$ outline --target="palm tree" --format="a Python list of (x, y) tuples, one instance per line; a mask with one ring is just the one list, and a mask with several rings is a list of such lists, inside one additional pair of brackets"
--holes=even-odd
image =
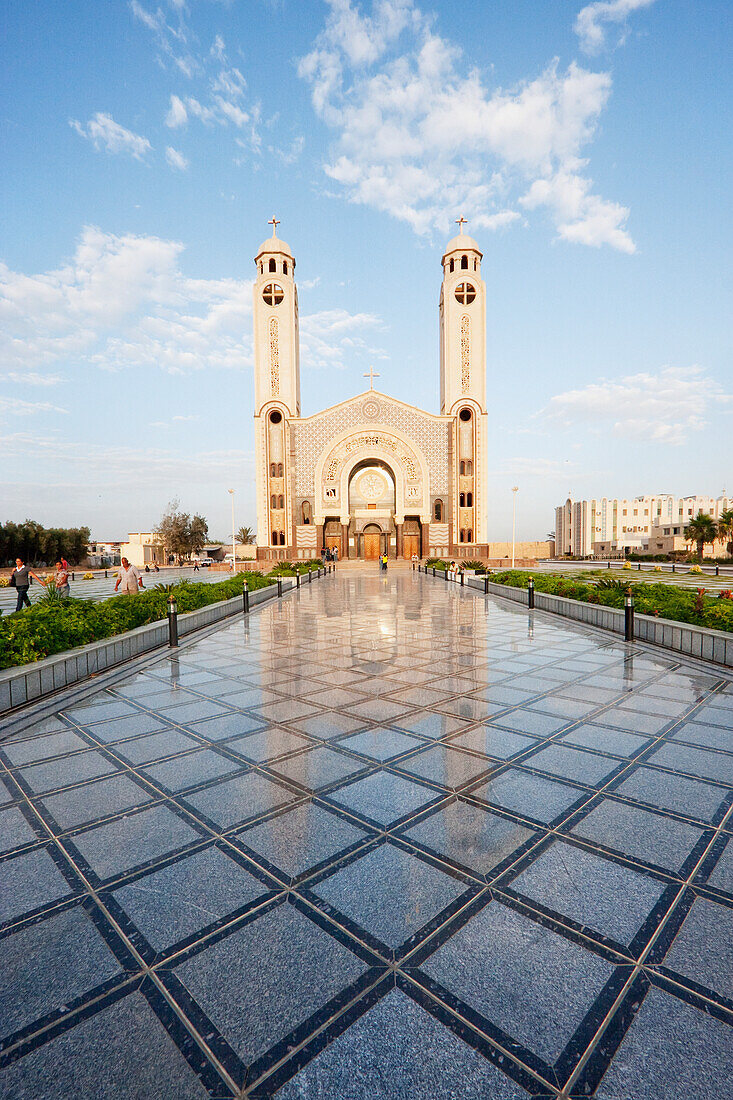
[(718, 520), (718, 537), (722, 539), (727, 539), (726, 549), (729, 556), (733, 556), (733, 510), (726, 510), (721, 513)]
[(243, 545), (256, 545), (256, 540), (253, 529), (247, 526), (242, 526), (236, 534), (236, 541)]
[(718, 529), (714, 520), (703, 512), (699, 511), (697, 515), (685, 528), (685, 536), (688, 541), (696, 543), (698, 557), (702, 561), (704, 546), (707, 543), (712, 543), (716, 540), (718, 533)]

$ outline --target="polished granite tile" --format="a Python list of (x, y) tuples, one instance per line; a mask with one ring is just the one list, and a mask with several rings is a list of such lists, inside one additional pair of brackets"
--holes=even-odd
[(172, 792), (177, 792), (215, 778), (220, 778), (240, 770), (246, 766), (241, 762), (230, 759), (208, 749), (201, 750), (158, 763), (145, 764), (140, 771), (153, 782)]
[(373, 699), (351, 706), (348, 711), (349, 714), (372, 722), (389, 723), (394, 719), (405, 714), (409, 709), (406, 705), (395, 703), (385, 699)]
[(623, 945), (630, 943), (659, 901), (666, 887), (665, 883), (559, 840), (546, 849), (526, 869), (508, 883), (511, 890), (541, 905)]
[(97, 1100), (141, 1100), (149, 1098), (184, 1100), (205, 1100), (210, 1094), (188, 1065), (141, 993), (135, 992), (105, 1008), (5, 1068), (0, 1077), (0, 1099), (5, 1100), (79, 1100), (93, 1097)]
[(733, 751), (733, 730), (717, 725), (700, 723), (695, 721), (689, 721), (669, 735), (671, 740), (686, 742), (704, 747), (727, 751)]
[(412, 812), (427, 805), (438, 796), (435, 791), (396, 775), (383, 771), (379, 771), (364, 778), (348, 784), (330, 793), (328, 797), (335, 803), (386, 827)]
[(693, 748), (681, 744), (666, 742), (647, 759), (647, 763), (665, 767), (701, 778), (733, 785), (733, 754), (725, 754), (703, 749)]
[(223, 830), (293, 801), (298, 796), (284, 787), (255, 772), (249, 772), (186, 796), (186, 801), (194, 810), (199, 811)]
[(622, 765), (622, 761), (592, 753), (578, 750), (558, 744), (552, 744), (523, 761), (527, 766), (564, 778), (592, 786), (601, 784)]
[(320, 746), (306, 752), (270, 764), (269, 769), (275, 774), (296, 783), (309, 791), (313, 792), (338, 782), (369, 767), (371, 762), (353, 758)]
[[(332, 688), (314, 692), (308, 696), (308, 701), (316, 704), (330, 710), (337, 710), (352, 703), (363, 702), (365, 697), (357, 692), (341, 688)], [(314, 683), (312, 687), (322, 686)]]
[(397, 721), (399, 728), (409, 733), (414, 733), (420, 736), (437, 740), (467, 727), (465, 722), (457, 718), (433, 712), (406, 716)]
[(252, 713), (261, 718), (268, 724), (277, 724), (315, 715), (319, 713), (319, 709), (307, 703), (296, 700), (283, 700), (253, 709)]
[(621, 756), (628, 757), (650, 744), (650, 739), (622, 731), (605, 728), (591, 724), (583, 724), (558, 738), (561, 744), (575, 745)]
[(169, 730), (154, 734), (117, 744), (114, 748), (115, 753), (134, 765), (145, 764), (158, 759), (195, 748), (200, 744), (195, 739), (177, 730)]
[(52, 795), (47, 796), (39, 803), (51, 814), (63, 831), (150, 802), (153, 795), (126, 775), (117, 775)]
[(422, 970), (486, 1019), (550, 1064), (555, 1063), (614, 971), (610, 963), (498, 902), (492, 901), (461, 928), (421, 966)]
[(709, 885), (733, 895), (733, 838), (727, 844), (716, 864), (706, 881)]
[(664, 966), (728, 999), (733, 1001), (733, 908), (698, 896), (694, 902), (663, 961)]
[(640, 766), (614, 790), (618, 794), (647, 803), (656, 807), (692, 817), (701, 821), (713, 821), (723, 802), (728, 797), (730, 792), (723, 788), (683, 776), (674, 775), (651, 768)]
[(414, 841), (435, 853), (481, 875), (487, 875), (498, 865), (508, 859), (524, 845), (533, 834), (531, 830), (474, 805), (457, 800), (432, 814), (417, 825), (410, 827), (401, 834), (407, 841)]
[(263, 762), (306, 747), (311, 743), (307, 739), (280, 727), (274, 726), (264, 730), (227, 742), (227, 748), (255, 763)]
[(380, 762), (385, 762), (424, 745), (424, 741), (417, 738), (387, 727), (376, 727), (350, 736), (340, 741), (339, 747), (359, 754)]
[(355, 1022), (274, 1094), (276, 1100), (317, 1100), (404, 1100), (469, 1100), (522, 1100), (530, 1095), (399, 989), (393, 989)]
[(733, 733), (733, 703), (722, 694), (718, 694), (710, 700), (710, 704), (703, 707), (695, 713), (694, 718), (696, 722), (715, 724)]
[(668, 717), (646, 713), (642, 710), (635, 711), (625, 708), (616, 707), (605, 710), (598, 717), (598, 721), (606, 725), (636, 733), (657, 737), (670, 722)]
[(112, 896), (157, 952), (162, 952), (175, 944), (265, 895), (268, 888), (237, 862), (214, 846), (186, 857), (117, 889)]
[(463, 747), (484, 754), (497, 759), (507, 759), (521, 752), (538, 745), (538, 740), (532, 737), (502, 729), (496, 726), (486, 724), (450, 739), (451, 746)]
[(615, 850), (633, 858), (676, 872), (680, 870), (703, 834), (699, 828), (631, 805), (606, 799), (588, 813), (572, 830), (573, 834)]
[(130, 738), (155, 732), (169, 728), (165, 720), (159, 716), (138, 711), (134, 715), (105, 722), (89, 727), (89, 731), (96, 740), (105, 744), (110, 744)]
[(434, 782), (452, 790), (465, 786), (469, 782), (486, 773), (489, 768), (493, 766), (493, 762), (483, 757), (469, 754), (441, 744), (430, 748), (396, 764), (401, 769), (415, 776)]
[(547, 737), (557, 732), (568, 724), (568, 719), (554, 717), (527, 709), (519, 709), (494, 719), (494, 724), (519, 733), (528, 734), (538, 737)]
[(57, 901), (71, 894), (72, 889), (46, 850), (40, 849), (21, 854), (0, 864), (3, 888), (0, 892), (0, 925), (16, 919), (24, 914)]
[(587, 797), (586, 793), (576, 788), (526, 772), (511, 768), (490, 780), (485, 784), (473, 789), (471, 794), (485, 801), (533, 820), (548, 824), (563, 814), (580, 799)]
[[(24, 928), (0, 940), (0, 1040), (51, 1013), (59, 1012), (81, 995), (121, 973), (121, 967), (82, 907), (78, 905)], [(0, 1089), (3, 1074), (0, 1070)]]
[(730, 1069), (733, 1044), (730, 1027), (697, 1008), (652, 986), (637, 1012), (614, 1058), (593, 1095), (598, 1100), (718, 1100), (730, 1094)]
[(0, 742), (0, 747), (12, 766), (18, 766), (42, 760), (66, 753), (89, 748), (89, 743), (69, 728), (58, 732), (43, 736), (35, 737), (20, 741)]
[(213, 718), (209, 720), (186, 723), (197, 735), (213, 742), (223, 741), (246, 734), (262, 730), (266, 725), (263, 721), (241, 713), (232, 713)]
[(19, 776), (33, 792), (38, 793), (67, 786), (113, 773), (117, 770), (117, 765), (109, 761), (96, 751), (90, 750), (76, 755), (25, 767), (18, 772)]
[(87, 702), (63, 711), (64, 715), (73, 721), (85, 726), (110, 719), (130, 717), (141, 713), (137, 708), (120, 699), (107, 695), (100, 695), (94, 697)]
[[(180, 964), (174, 973), (244, 1063), (249, 1065), (295, 1028), (307, 1020), (328, 1001), (364, 973), (367, 964), (292, 906), (286, 904), (278, 906)], [(223, 973), (227, 975), (227, 981), (220, 980)]]
[(458, 697), (441, 704), (440, 710), (450, 715), (473, 722), (484, 720), (491, 712), (491, 708), (483, 701), (469, 697)]
[(310, 889), (334, 910), (343, 915), (389, 948), (396, 950), (467, 890), (466, 884), (392, 844), (384, 843), (360, 856)]
[(365, 720), (343, 714), (324, 712), (323, 714), (311, 717), (291, 723), (294, 729), (298, 729), (312, 737), (322, 740), (329, 740), (363, 728), (366, 724)]
[(36, 842), (39, 838), (19, 808), (15, 807), (0, 811), (0, 853), (8, 852), (18, 847)]
[(160, 713), (164, 720), (172, 723), (190, 725), (195, 722), (228, 714), (226, 708), (207, 700), (198, 700), (187, 703), (181, 704), (170, 707), (160, 708)]
[(263, 857), (276, 869), (290, 878), (295, 878), (311, 868), (333, 859), (347, 848), (367, 838), (369, 833), (338, 816), (313, 803), (306, 803), (239, 833), (237, 838), (256, 854)]
[(164, 805), (155, 807), (118, 818), (74, 836), (72, 843), (101, 881), (175, 851), (200, 839), (202, 835)]

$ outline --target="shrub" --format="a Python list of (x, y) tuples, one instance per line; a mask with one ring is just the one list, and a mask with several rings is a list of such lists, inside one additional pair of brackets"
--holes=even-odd
[(486, 569), (484, 563), (479, 560), (469, 560), (462, 563), (462, 567), (466, 569), (473, 569), (477, 573), (485, 573)]

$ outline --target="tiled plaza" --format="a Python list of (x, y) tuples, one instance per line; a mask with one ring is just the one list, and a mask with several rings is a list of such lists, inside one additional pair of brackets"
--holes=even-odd
[(733, 1037), (733, 683), (722, 669), (682, 660), (406, 570), (378, 572), (345, 570), (139, 664), (44, 717), (0, 743), (0, 1097), (4, 1100), (177, 1100), (242, 1096), (283, 1100), (521, 1100), (528, 1097), (620, 1100), (714, 1100), (731, 1095)]

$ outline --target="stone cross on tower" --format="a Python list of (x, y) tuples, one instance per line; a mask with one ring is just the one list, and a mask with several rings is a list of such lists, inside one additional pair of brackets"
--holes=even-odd
[(280, 224), (280, 220), (276, 219), (273, 215), (273, 218), (268, 221), (268, 224), (273, 224), (273, 231), (272, 236), (275, 237), (276, 235), (276, 227)]
[(462, 235), (463, 233), (463, 224), (467, 224), (467, 220), (462, 216), (458, 220), (457, 218), (455, 223), (459, 225), (459, 234)]
[(373, 389), (373, 381), (374, 377), (380, 377), (379, 373), (374, 371), (371, 365), (369, 372), (365, 372), (363, 376), (370, 378), (370, 389), (374, 390)]

